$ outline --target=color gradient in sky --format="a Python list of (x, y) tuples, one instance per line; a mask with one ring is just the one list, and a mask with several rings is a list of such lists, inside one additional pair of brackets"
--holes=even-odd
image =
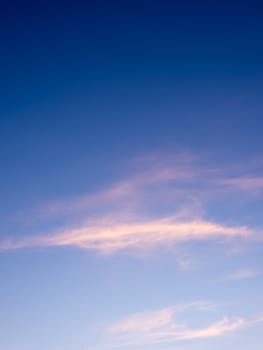
[(0, 145), (0, 350), (222, 350), (261, 350), (263, 346), (263, 124), (263, 7), (260, 2), (184, 1), (46, 1), (2, 2), (0, 12), (1, 62)]

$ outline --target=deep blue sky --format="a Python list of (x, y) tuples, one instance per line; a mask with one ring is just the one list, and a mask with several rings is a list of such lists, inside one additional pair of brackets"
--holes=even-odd
[[(263, 129), (263, 5), (259, 2), (226, 2), (212, 0), (208, 1), (44, 1), (24, 2), (7, 1), (0, 6), (1, 79), (0, 84), (0, 284), (5, 286), (0, 291), (0, 310), (4, 310), (3, 335), (5, 350), (34, 350), (41, 339), (43, 349), (56, 350), (103, 349), (106, 342), (115, 344), (115, 335), (104, 331), (121, 319), (126, 326), (125, 316), (142, 312), (136, 322), (141, 326), (160, 314), (168, 316), (167, 329), (176, 325), (168, 317), (174, 305), (201, 300), (218, 301), (224, 311), (205, 323), (212, 325), (229, 314), (231, 324), (223, 323), (226, 328), (239, 328), (230, 315), (243, 317), (245, 324), (257, 323), (262, 301), (258, 291), (262, 285), (260, 266), (262, 246), (254, 243), (263, 225), (261, 216), (263, 179), (262, 175)], [(131, 236), (113, 240), (118, 247), (110, 257), (99, 254), (107, 245), (107, 236), (91, 247), (88, 233), (83, 244), (74, 229), (92, 227), (92, 234), (97, 237), (97, 227), (105, 231), (104, 219), (114, 234), (123, 234), (127, 216)], [(172, 239), (173, 247), (163, 224), (151, 220), (178, 215), (191, 231), (193, 221), (200, 235), (195, 243), (182, 239), (188, 248), (177, 247), (178, 235)], [(236, 242), (222, 250), (214, 241), (230, 236), (229, 225), (236, 232), (243, 233), (244, 225), (252, 236), (245, 255), (231, 255), (245, 250), (242, 243)], [(138, 346), (170, 350), (181, 336), (177, 334), (162, 343), (152, 325), (152, 339), (138, 338)], [(141, 221), (146, 229), (139, 243), (146, 251), (126, 254), (127, 243), (131, 239), (132, 249), (137, 247), (135, 224)], [(204, 326), (204, 343), (180, 343), (183, 349), (215, 348), (218, 341), (212, 337), (205, 346), (207, 330)], [(211, 229), (212, 241), (206, 242), (200, 221), (216, 223), (222, 228), (219, 235)], [(255, 350), (262, 349), (256, 329), (241, 335)], [(222, 338), (221, 348), (230, 349), (233, 344), (243, 350), (239, 335), (229, 339)], [(68, 243), (70, 250), (64, 249), (57, 233), (62, 231), (78, 240)], [(159, 224), (169, 247), (167, 254), (155, 239), (159, 232)], [(176, 235), (183, 234), (176, 219), (173, 229)], [(48, 331), (51, 320), (58, 326), (57, 333)], [(193, 314), (205, 308), (200, 306), (188, 306)], [(22, 339), (24, 331), (28, 338), (31, 329), (35, 335), (31, 340)], [(77, 299), (76, 308), (68, 310), (66, 306)], [(243, 303), (243, 315), (235, 299), (240, 289), (238, 303)], [(195, 326), (195, 314), (185, 322)], [(21, 329), (18, 320), (24, 313), (25, 321)], [(157, 310), (157, 314), (144, 315), (146, 310)], [(152, 344), (157, 335), (161, 345)], [(196, 336), (188, 330), (184, 337)], [(58, 243), (47, 243), (50, 236)], [(153, 245), (156, 250), (153, 257), (150, 251)], [(41, 234), (44, 240), (33, 241)], [(35, 312), (40, 316), (34, 324)], [(16, 339), (12, 337), (12, 332), (20, 335)], [(152, 293), (153, 301), (146, 297)], [(70, 312), (74, 320), (68, 320)], [(36, 289), (31, 290), (31, 281)]]
[[(219, 1), (194, 2), (188, 1), (92, 2), (46, 2), (8, 2), (1, 5), (1, 97), (1, 160), (5, 165), (1, 175), (4, 183), (14, 180), (17, 185), (34, 186), (37, 181), (45, 187), (46, 181), (58, 184), (58, 173), (63, 172), (65, 176), (73, 166), (78, 171), (80, 158), (96, 158), (98, 163), (112, 162), (111, 157), (123, 157), (173, 144), (182, 147), (198, 149), (230, 149), (236, 152), (258, 151), (261, 146), (262, 108), (262, 5), (244, 2), (226, 4)], [(30, 165), (30, 174), (25, 173)], [(16, 179), (19, 170), (21, 179)]]

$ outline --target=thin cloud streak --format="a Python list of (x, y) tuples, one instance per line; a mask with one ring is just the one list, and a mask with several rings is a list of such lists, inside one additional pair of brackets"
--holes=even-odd
[(162, 168), (153, 169), (146, 171), (142, 171), (134, 175), (127, 179), (118, 182), (101, 191), (98, 191), (89, 195), (79, 197), (67, 200), (52, 202), (41, 210), (40, 216), (46, 217), (68, 213), (97, 206), (101, 206), (115, 203), (123, 205), (124, 201), (134, 198), (138, 201), (140, 201), (142, 196), (141, 190), (142, 191), (149, 186), (155, 186), (164, 183), (168, 183), (171, 181), (192, 181), (197, 175), (197, 171), (189, 168), (187, 169), (180, 167), (171, 167), (167, 166)]
[(141, 332), (150, 331), (164, 326), (169, 325), (173, 322), (174, 316), (185, 312), (189, 310), (193, 310), (204, 311), (213, 310), (217, 307), (213, 302), (198, 301), (189, 303), (177, 305), (173, 307), (169, 307), (161, 309), (142, 312), (136, 313), (124, 319), (113, 325), (108, 329), (108, 333), (113, 334), (118, 333), (137, 332)]
[(224, 318), (211, 323), (206, 326), (195, 328), (190, 327), (184, 323), (177, 321), (180, 315), (187, 311), (210, 311), (215, 307), (212, 303), (198, 302), (151, 311), (134, 314), (112, 325), (106, 332), (113, 338), (111, 340), (113, 344), (110, 348), (119, 347), (140, 346), (150, 344), (173, 342), (201, 339), (223, 336), (228, 333), (233, 332), (252, 325), (259, 323), (263, 321), (262, 317), (250, 320), (242, 317), (229, 317), (225, 316)]
[(259, 275), (259, 272), (255, 270), (251, 269), (242, 269), (237, 271), (227, 276), (227, 280), (241, 280), (255, 277), (255, 276)]
[[(262, 189), (263, 189), (263, 177), (257, 176), (243, 177), (238, 175), (237, 170), (222, 167), (215, 167), (208, 163), (203, 162), (197, 163), (198, 158), (192, 156), (186, 158), (179, 155), (173, 159), (169, 159), (164, 155), (157, 155), (151, 161), (147, 161), (145, 165), (140, 164), (140, 169), (131, 169), (131, 175), (125, 179), (114, 182), (106, 188), (87, 195), (80, 196), (66, 200), (61, 200), (55, 201), (39, 209), (36, 214), (36, 218), (49, 218), (84, 213), (98, 209), (105, 210), (110, 207), (121, 208), (125, 208), (133, 211), (147, 205), (150, 196), (156, 194), (164, 202), (169, 198), (180, 198), (179, 201), (201, 201), (204, 206), (207, 198), (211, 201), (217, 200), (219, 194), (224, 196), (233, 198), (233, 192), (238, 191), (244, 193), (253, 194)], [(242, 169), (238, 169), (240, 173)]]
[(237, 178), (232, 178), (224, 179), (219, 181), (220, 184), (225, 186), (234, 188), (238, 190), (252, 192), (256, 191), (263, 190), (263, 177), (235, 177)]
[(207, 240), (222, 239), (245, 238), (253, 233), (249, 228), (245, 227), (226, 226), (221, 224), (200, 219), (194, 220), (182, 221), (176, 216), (167, 218), (147, 220), (142, 220), (142, 218), (136, 218), (132, 221), (127, 222), (109, 218), (105, 219), (101, 218), (84, 226), (72, 229), (68, 229), (62, 232), (39, 236), (28, 237), (17, 241), (9, 241), (0, 243), (0, 248), (7, 250), (31, 247), (47, 247), (70, 246), (107, 253), (112, 253), (123, 250), (131, 250), (153, 248), (170, 245), (179, 242)]

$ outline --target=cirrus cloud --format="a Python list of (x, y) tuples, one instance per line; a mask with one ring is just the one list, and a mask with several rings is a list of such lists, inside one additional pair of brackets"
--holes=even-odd
[(187, 322), (180, 320), (187, 311), (189, 319), (196, 313), (204, 313), (215, 310), (216, 306), (214, 303), (198, 301), (187, 304), (183, 304), (156, 310), (147, 311), (133, 314), (121, 320), (109, 327), (106, 333), (111, 337), (112, 348), (147, 345), (171, 343), (175, 342), (224, 336), (224, 335), (244, 328), (255, 324), (263, 322), (263, 317), (252, 318), (238, 317), (231, 317), (225, 316), (219, 320), (213, 321), (205, 325), (197, 327), (189, 326)]
[[(147, 160), (147, 167), (136, 171), (128, 178), (114, 183), (107, 188), (88, 195), (63, 201), (55, 201), (44, 208), (42, 217), (36, 216), (41, 223), (44, 219), (44, 227), (49, 219), (53, 220), (53, 216), (59, 217), (60, 223), (59, 227), (48, 225), (50, 229), (41, 235), (25, 235), (11, 239), (3, 239), (0, 243), (0, 249), (4, 250), (19, 249), (29, 247), (56, 247), (71, 246), (98, 252), (111, 253), (126, 250), (148, 249), (174, 245), (181, 242), (198, 241), (212, 241), (254, 237), (258, 233), (247, 225), (235, 223), (229, 224), (215, 218), (210, 219), (208, 213), (208, 203), (213, 206), (223, 186), (223, 196), (230, 195), (233, 202), (232, 188), (236, 189), (236, 181), (226, 180), (226, 170), (216, 167), (197, 163), (197, 159), (193, 157), (179, 157), (168, 161), (158, 156), (154, 156), (154, 162)], [(261, 181), (256, 180), (251, 183), (261, 186)], [(189, 259), (183, 261), (184, 267), (189, 263)], [(225, 202), (227, 206), (228, 197)]]
[(30, 247), (48, 247), (69, 246), (108, 253), (124, 250), (144, 249), (170, 245), (179, 242), (220, 239), (231, 239), (241, 237), (247, 237), (253, 232), (245, 226), (228, 226), (200, 219), (196, 220), (179, 220), (176, 216), (166, 218), (142, 220), (142, 218), (135, 218), (132, 220), (124, 221), (114, 218), (109, 218), (105, 219), (101, 218), (82, 226), (56, 233), (39, 236), (26, 237), (23, 239), (15, 241), (8, 240), (1, 243), (0, 248), (8, 250)]

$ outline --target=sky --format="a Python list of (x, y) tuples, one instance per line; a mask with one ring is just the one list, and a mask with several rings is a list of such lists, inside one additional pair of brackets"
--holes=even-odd
[(262, 100), (263, 86), (263, 8), (260, 2), (204, 1), (51, 1), (2, 2), (0, 12), (1, 71), (0, 94), (0, 348), (7, 350), (150, 350), (262, 349), (263, 311), (263, 214), (263, 104)]

